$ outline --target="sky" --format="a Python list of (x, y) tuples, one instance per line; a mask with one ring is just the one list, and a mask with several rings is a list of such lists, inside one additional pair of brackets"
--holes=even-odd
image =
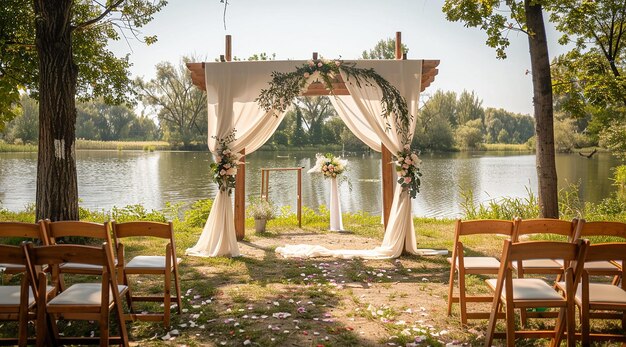
[[(507, 50), (508, 59), (497, 60), (495, 50), (485, 45), (486, 34), (477, 28), (467, 28), (460, 22), (448, 22), (441, 10), (444, 0), (317, 0), (313, 1), (291, 0), (230, 0), (225, 15), (226, 25), (224, 29), (224, 5), (218, 0), (169, 0), (169, 4), (154, 16), (153, 21), (140, 30), (145, 35), (157, 35), (158, 43), (148, 46), (132, 39), (111, 43), (110, 48), (118, 55), (130, 54), (132, 77), (154, 78), (156, 64), (165, 61), (178, 63), (183, 55), (192, 55), (201, 60), (212, 61), (224, 53), (225, 34), (232, 35), (233, 56), (245, 59), (256, 53), (276, 54), (276, 60), (299, 59), (310, 59), (313, 51), (328, 59), (358, 59), (363, 51), (373, 48), (379, 40), (394, 37), (397, 31), (402, 32), (402, 42), (409, 48), (408, 59), (440, 59), (439, 72), (431, 86), (424, 91), (425, 96), (431, 95), (438, 89), (460, 93), (464, 90), (474, 91), (486, 107), (504, 108), (509, 111), (532, 115), (532, 82), (527, 37), (524, 33), (512, 32), (508, 34), (511, 44)], [(550, 58), (568, 51), (557, 43), (559, 34), (547, 23)]]

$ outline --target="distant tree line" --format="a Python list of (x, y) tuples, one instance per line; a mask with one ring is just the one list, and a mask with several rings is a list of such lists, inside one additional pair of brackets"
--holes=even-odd
[[(433, 151), (448, 151), (456, 149), (480, 149), (484, 143), (524, 144), (534, 136), (534, 121), (532, 117), (499, 109), (482, 107), (482, 102), (474, 93), (465, 91), (458, 95), (454, 92), (446, 92), (439, 90), (424, 104), (417, 116), (413, 145), (418, 149)], [(347, 150), (355, 151), (368, 149), (365, 145), (353, 135), (336, 113), (327, 97), (300, 97), (293, 110), (287, 112), (284, 120), (269, 141), (273, 145), (301, 147), (305, 146), (340, 145)]]
[[(133, 109), (126, 105), (108, 105), (101, 98), (92, 101), (77, 103), (76, 137), (89, 140), (108, 141), (148, 141), (159, 140), (163, 137), (161, 128), (148, 116), (136, 114)], [(24, 94), (21, 98), (21, 107), (17, 112), (17, 117), (7, 123), (5, 128), (0, 134), (0, 138), (9, 143), (26, 144), (36, 144), (38, 140), (38, 102)]]
[[(76, 133), (77, 138), (102, 141), (145, 141), (164, 140), (182, 148), (206, 149), (207, 116), (205, 96), (191, 88), (191, 81), (186, 81), (182, 71), (167, 63), (157, 65), (158, 76), (156, 80), (136, 82), (145, 90), (143, 94), (144, 104), (150, 106), (142, 112), (152, 111), (152, 117), (136, 113), (129, 105), (107, 105), (102, 98), (77, 104), (77, 116)], [(528, 142), (533, 136), (534, 126), (532, 117), (514, 113), (501, 109), (483, 108), (481, 100), (472, 92), (465, 91), (460, 94), (438, 90), (425, 103), (417, 116), (413, 145), (417, 148), (428, 151), (448, 151), (456, 149), (480, 149), (484, 143), (506, 143), (519, 144)], [(346, 126), (336, 113), (327, 96), (314, 97), (300, 97), (268, 142), (267, 148), (284, 147), (329, 146), (336, 145), (351, 151), (360, 151), (368, 149)], [(0, 134), (0, 138), (9, 143), (36, 143), (38, 138), (37, 101), (22, 95), (20, 114), (7, 124)], [(568, 149), (581, 141), (576, 122), (570, 119), (565, 119), (556, 125), (557, 148)], [(162, 85), (167, 85), (169, 89), (163, 89)]]
[(479, 149), (485, 143), (523, 144), (534, 136), (534, 119), (527, 115), (518, 114), (501, 109), (489, 108), (484, 108), (480, 99), (473, 92), (463, 91), (459, 96), (456, 92), (437, 90), (423, 105), (418, 115), (413, 144), (416, 148), (424, 150), (451, 150), (455, 148), (464, 149)]

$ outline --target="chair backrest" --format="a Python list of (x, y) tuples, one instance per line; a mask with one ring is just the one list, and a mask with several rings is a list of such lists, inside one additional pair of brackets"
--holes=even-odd
[(456, 222), (456, 234), (459, 236), (463, 236), (481, 234), (496, 234), (500, 235), (511, 236), (514, 228), (513, 222), (508, 220), (473, 220), (463, 221), (459, 219)]
[(519, 218), (515, 220), (515, 227), (513, 235), (513, 242), (519, 242), (520, 236), (538, 234), (547, 234), (566, 236), (569, 243), (574, 239), (574, 228), (575, 222), (566, 221), (564, 220), (543, 218), (541, 219), (530, 219), (524, 220)]
[(591, 222), (587, 222), (583, 219), (578, 221), (575, 234), (575, 239), (585, 238), (597, 236), (618, 237), (626, 240), (626, 223), (618, 222), (601, 221)]
[(166, 223), (144, 221), (117, 223), (113, 220), (112, 226), (116, 247), (119, 246), (120, 240), (121, 238), (132, 237), (155, 237), (169, 240), (174, 256), (175, 258), (175, 251), (176, 249), (173, 234), (173, 223), (170, 221)]
[[(626, 264), (626, 243), (618, 242), (612, 243), (605, 243), (593, 244), (589, 246), (585, 259), (586, 262), (599, 261), (621, 261), (622, 264)], [(626, 266), (621, 266), (621, 287), (626, 290), (626, 284), (623, 279), (626, 278)]]
[(103, 266), (103, 271), (106, 271), (108, 266), (112, 264), (112, 259), (109, 265), (109, 256), (112, 256), (109, 245), (105, 243), (101, 246), (93, 246), (66, 244), (43, 246), (34, 246), (31, 244), (27, 244), (27, 258), (30, 265), (40, 266), (43, 265), (57, 265), (65, 263), (76, 263)]
[(38, 223), (10, 222), (0, 222), (0, 238), (26, 238), (34, 240), (40, 240), (43, 245), (48, 244), (48, 239), (43, 220)]
[(26, 265), (26, 258), (22, 246), (6, 245), (0, 245), (0, 263), (6, 264), (17, 265)]
[(108, 222), (100, 223), (77, 221), (62, 221), (52, 222), (46, 219), (45, 223), (45, 227), (49, 240), (49, 245), (57, 244), (58, 238), (67, 237), (75, 237), (100, 239), (112, 246), (109, 224)]
[(112, 222), (115, 238), (136, 237), (154, 237), (168, 239), (173, 239), (173, 226), (172, 222), (165, 223), (144, 221), (118, 223), (114, 221)]

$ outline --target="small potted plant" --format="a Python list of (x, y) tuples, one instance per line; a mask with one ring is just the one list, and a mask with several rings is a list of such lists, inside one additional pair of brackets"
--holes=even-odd
[(276, 211), (275, 207), (271, 201), (261, 198), (257, 198), (255, 197), (251, 199), (250, 205), (248, 208), (248, 212), (249, 216), (255, 219), (255, 232), (265, 232), (266, 222), (276, 217)]

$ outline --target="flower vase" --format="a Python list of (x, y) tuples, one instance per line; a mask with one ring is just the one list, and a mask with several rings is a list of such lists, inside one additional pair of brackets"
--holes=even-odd
[(330, 231), (342, 231), (343, 229), (342, 219), (341, 206), (339, 196), (338, 184), (337, 179), (334, 177), (330, 179), (330, 226)]
[(264, 232), (266, 231), (266, 227), (267, 219), (256, 219), (255, 217), (255, 231), (258, 232)]

